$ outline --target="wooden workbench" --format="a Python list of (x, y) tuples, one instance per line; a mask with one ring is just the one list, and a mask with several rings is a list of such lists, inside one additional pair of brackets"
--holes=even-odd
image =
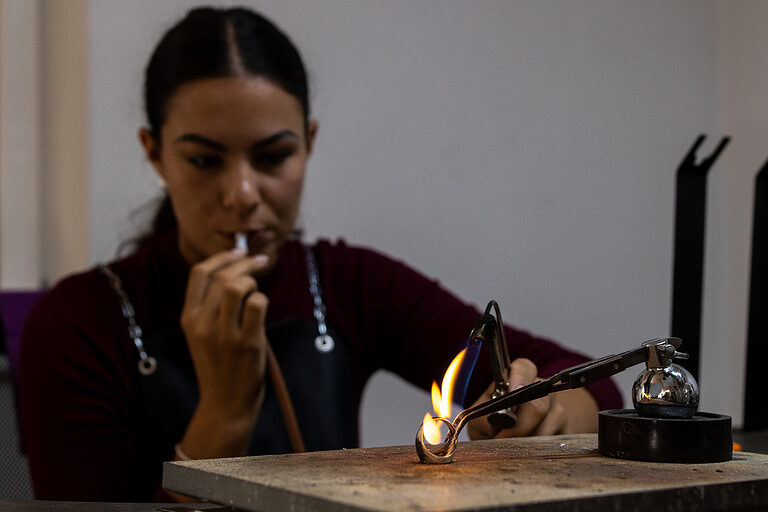
[(468, 442), (459, 444), (454, 463), (446, 465), (428, 465), (419, 463), (413, 446), (390, 447), (166, 463), (163, 484), (166, 489), (251, 511), (457, 511), (461, 510), (556, 511), (687, 511), (746, 509), (768, 509), (768, 455), (735, 451), (732, 461), (709, 464), (686, 464), (648, 463), (607, 458), (598, 454), (596, 434)]

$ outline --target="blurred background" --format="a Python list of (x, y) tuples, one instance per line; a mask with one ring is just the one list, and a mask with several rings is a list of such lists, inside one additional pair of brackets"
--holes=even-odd
[[(723, 134), (733, 139), (709, 174), (700, 384), (703, 410), (732, 415), (735, 427), (741, 424), (754, 175), (768, 157), (768, 102), (764, 96), (768, 73), (768, 2), (757, 0), (620, 0), (541, 1), (497, 0), (266, 0), (215, 3), (219, 5), (243, 4), (261, 11), (284, 29), (302, 51), (310, 72), (312, 108), (321, 125), (307, 179), (301, 219), (307, 239), (329, 238), (372, 247), (405, 261), (479, 307), (496, 298), (506, 321), (594, 356), (626, 350), (649, 338), (670, 335), (675, 170), (699, 133), (709, 135), (699, 153), (706, 157)], [(139, 209), (159, 196), (157, 181), (138, 144), (137, 131), (143, 121), (141, 94), (143, 68), (159, 36), (197, 2), (140, 0), (0, 0), (0, 289), (41, 289), (70, 273), (114, 257), (118, 245), (142, 227)], [(426, 394), (383, 372), (369, 383), (361, 419), (363, 446), (410, 444), (430, 401)], [(0, 419), (13, 426), (11, 388), (7, 375), (1, 384)], [(616, 377), (626, 404), (638, 367)], [(12, 462), (18, 452), (12, 426), (2, 448)], [(25, 471), (21, 458), (4, 469), (23, 480)], [(25, 497), (23, 484), (8, 497)]]

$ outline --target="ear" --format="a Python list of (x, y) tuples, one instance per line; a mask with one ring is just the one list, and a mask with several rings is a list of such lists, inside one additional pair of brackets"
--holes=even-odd
[(138, 136), (148, 161), (151, 163), (158, 175), (162, 178), (164, 178), (164, 167), (160, 155), (160, 147), (156, 139), (149, 129), (143, 127), (139, 129)]
[(309, 156), (312, 152), (313, 148), (315, 139), (318, 129), (318, 121), (315, 119), (311, 119), (308, 124), (307, 132), (307, 151)]

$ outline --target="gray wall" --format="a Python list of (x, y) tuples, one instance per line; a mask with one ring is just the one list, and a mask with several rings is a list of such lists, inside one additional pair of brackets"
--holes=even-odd
[[(757, 2), (669, 1), (527, 1), (347, 0), (290, 2), (269, 0), (249, 3), (282, 25), (303, 50), (312, 76), (314, 112), (321, 126), (308, 177), (301, 221), (310, 237), (344, 238), (351, 243), (369, 245), (403, 259), (480, 307), (493, 297), (500, 302), (505, 320), (593, 355), (622, 351), (648, 338), (669, 335), (675, 168), (699, 132), (711, 135), (701, 154), (707, 154), (725, 129), (747, 132), (751, 145), (733, 143), (713, 172), (710, 194), (702, 390), (702, 409), (732, 415), (740, 423), (748, 237), (728, 233), (748, 233), (752, 175), (761, 161), (740, 161), (730, 154), (759, 154), (767, 133), (764, 111), (752, 125), (745, 125), (739, 86), (750, 72), (765, 78), (765, 69), (731, 59), (747, 50), (761, 56), (766, 43), (755, 20), (766, 14), (766, 4)], [(135, 229), (126, 219), (132, 210), (156, 195), (156, 181), (135, 140), (141, 120), (141, 71), (154, 41), (192, 2), (99, 0), (90, 4), (91, 253), (94, 261), (111, 258), (118, 243)], [(378, 375), (369, 389), (363, 413), (363, 442), (367, 445), (410, 443), (429, 402), (427, 396), (387, 375)], [(617, 379), (626, 395), (638, 370), (626, 372)], [(732, 37), (743, 26), (751, 36)]]

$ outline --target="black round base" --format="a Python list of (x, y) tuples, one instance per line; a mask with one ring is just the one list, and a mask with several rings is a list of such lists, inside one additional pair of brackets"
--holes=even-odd
[(634, 409), (600, 411), (599, 419), (598, 449), (601, 454), (615, 458), (655, 462), (690, 463), (706, 463), (726, 461), (732, 459), (731, 417), (703, 412), (696, 413), (693, 417), (685, 419), (673, 418), (655, 418), (639, 416)]

